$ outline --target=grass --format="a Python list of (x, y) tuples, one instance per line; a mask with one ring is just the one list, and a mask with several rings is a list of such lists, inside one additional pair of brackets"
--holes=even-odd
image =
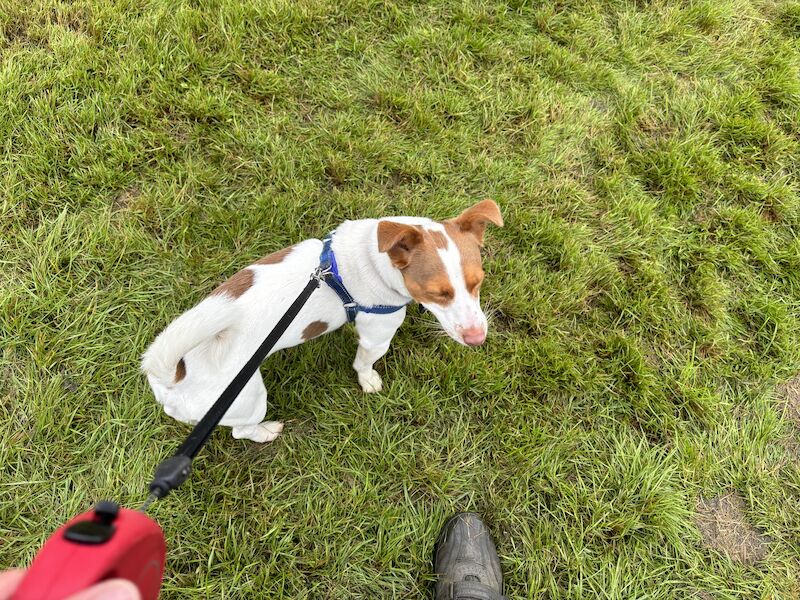
[[(164, 527), (170, 549), (163, 598), (422, 598), (430, 595), (432, 549), (439, 527), (454, 510), (478, 510), (498, 540), (510, 598), (790, 599), (800, 597), (800, 463), (796, 429), (774, 389), (800, 370), (800, 2), (567, 0), (555, 3), (466, 1), (416, 2), (229, 0), (0, 1), (0, 328), (4, 334), (0, 364), (0, 567), (26, 563), (57, 524), (104, 496), (138, 507), (154, 467), (188, 432), (159, 411), (137, 366), (140, 353), (167, 322), (251, 260), (306, 237), (320, 237), (344, 219), (399, 214), (449, 217), (480, 198), (493, 197), (502, 207), (507, 226), (487, 236), (484, 303), (492, 321), (487, 346), (470, 351), (434, 334), (428, 316), (412, 312), (380, 367), (386, 388), (378, 395), (362, 395), (350, 366), (356, 339), (349, 328), (271, 358), (262, 369), (271, 399), (270, 417), (288, 423), (282, 438), (264, 447), (216, 434), (183, 489), (157, 504), (151, 513)], [(693, 517), (698, 501), (731, 493), (743, 499), (744, 515), (770, 542), (765, 560), (746, 566), (705, 545)]]

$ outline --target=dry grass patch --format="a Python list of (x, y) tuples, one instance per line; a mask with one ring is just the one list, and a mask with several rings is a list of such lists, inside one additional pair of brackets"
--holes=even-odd
[(768, 551), (769, 538), (759, 532), (747, 522), (745, 514), (745, 501), (734, 494), (711, 499), (700, 499), (697, 506), (696, 523), (705, 544), (709, 547), (726, 555), (731, 559), (746, 565), (752, 565), (765, 558)]

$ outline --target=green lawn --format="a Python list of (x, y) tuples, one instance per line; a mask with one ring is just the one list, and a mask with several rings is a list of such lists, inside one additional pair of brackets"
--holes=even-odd
[[(351, 367), (356, 335), (349, 328), (268, 359), (262, 370), (271, 398), (269, 417), (288, 424), (280, 440), (261, 446), (218, 432), (200, 457), (190, 482), (150, 511), (165, 529), (169, 550), (163, 598), (429, 598), (432, 549), (438, 529), (454, 510), (482, 512), (498, 541), (511, 599), (794, 599), (800, 590), (800, 382), (783, 387), (800, 369), (800, 1), (632, 0), (373, 2), (202, 0), (0, 0), (0, 469), (0, 567), (26, 563), (57, 524), (106, 496), (138, 507), (155, 466), (189, 431), (162, 413), (138, 370), (139, 355), (165, 324), (251, 260), (307, 237), (321, 237), (343, 219), (407, 214), (446, 218), (487, 196), (499, 202), (507, 225), (486, 235), (484, 304), (491, 317), (487, 345), (469, 350), (437, 334), (430, 316), (413, 311), (378, 368), (385, 380), (382, 394), (362, 395)], [(732, 494), (742, 531), (762, 547), (755, 562), (703, 539), (696, 512)]]

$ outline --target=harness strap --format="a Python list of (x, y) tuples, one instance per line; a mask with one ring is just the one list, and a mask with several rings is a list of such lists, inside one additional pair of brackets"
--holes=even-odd
[(386, 305), (378, 305), (366, 306), (358, 304), (347, 290), (339, 273), (335, 255), (332, 249), (332, 243), (334, 231), (323, 240), (323, 249), (320, 256), (320, 268), (324, 275), (324, 280), (327, 284), (340, 298), (347, 315), (348, 322), (353, 322), (359, 312), (378, 314), (390, 314), (401, 310), (405, 305), (396, 306)]

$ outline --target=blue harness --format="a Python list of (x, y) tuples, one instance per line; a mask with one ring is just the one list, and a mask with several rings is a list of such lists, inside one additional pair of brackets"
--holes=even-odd
[(382, 305), (364, 306), (357, 303), (347, 290), (339, 273), (335, 255), (332, 249), (332, 239), (335, 232), (331, 232), (323, 241), (323, 248), (320, 258), (320, 266), (326, 283), (341, 299), (349, 322), (353, 322), (359, 312), (378, 314), (390, 314), (402, 309), (406, 305), (396, 306)]

